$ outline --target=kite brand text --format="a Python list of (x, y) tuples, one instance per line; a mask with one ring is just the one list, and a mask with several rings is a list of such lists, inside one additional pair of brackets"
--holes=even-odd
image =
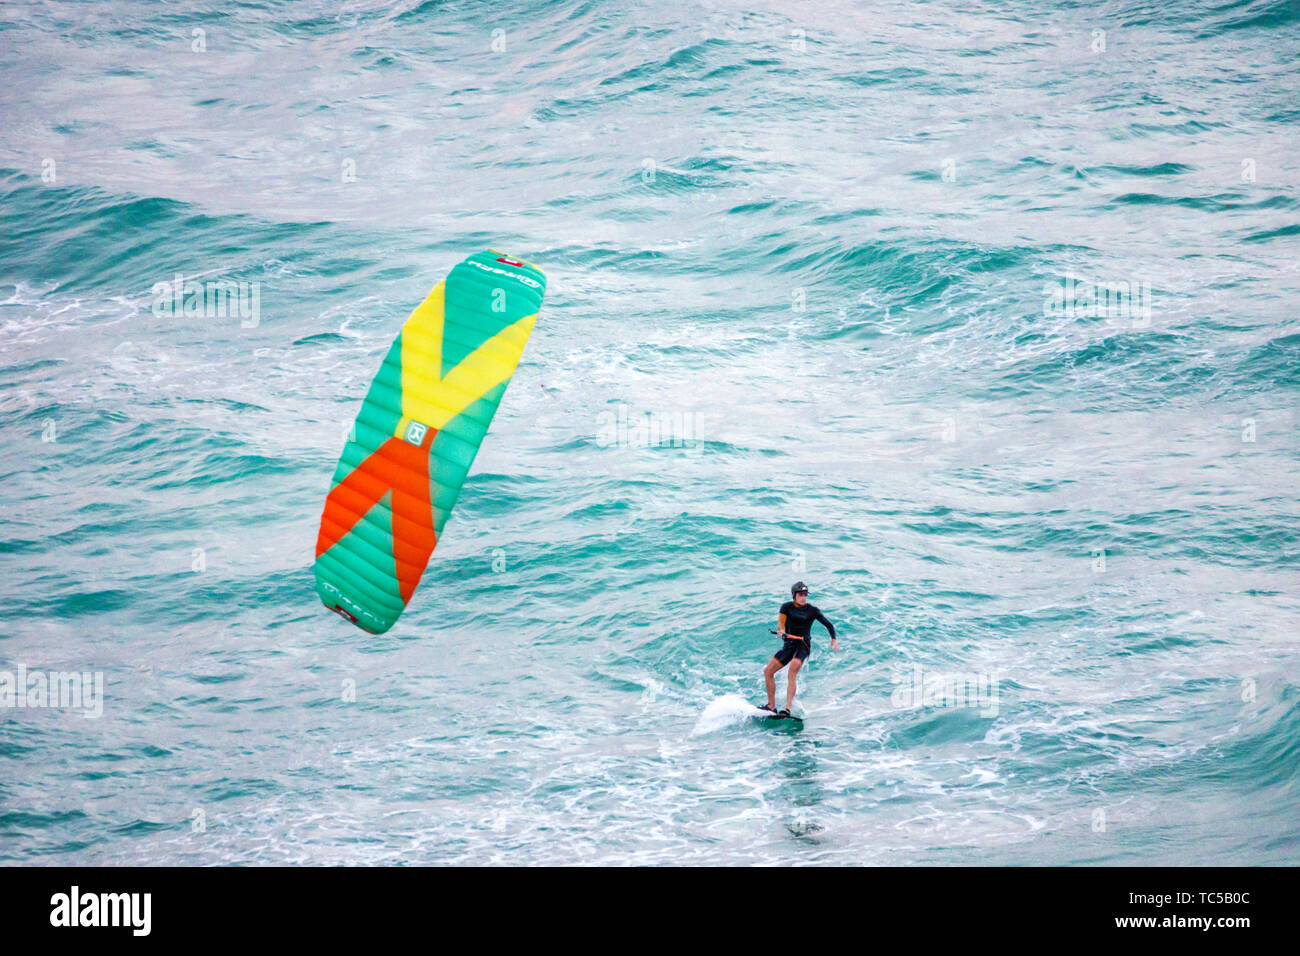
[(540, 289), (541, 287), (540, 283), (528, 276), (516, 272), (512, 272), (472, 260), (467, 260), (467, 264), (481, 270), (502, 275), (521, 282), (533, 288)]

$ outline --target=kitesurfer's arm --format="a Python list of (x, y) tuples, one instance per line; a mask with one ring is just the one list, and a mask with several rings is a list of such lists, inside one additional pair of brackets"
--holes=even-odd
[(837, 651), (839, 650), (835, 628), (819, 609), (816, 613), (816, 619), (826, 628), (830, 635), (832, 650)]
[(782, 639), (786, 638), (786, 615), (783, 613), (779, 613), (778, 618), (778, 626), (777, 633)]

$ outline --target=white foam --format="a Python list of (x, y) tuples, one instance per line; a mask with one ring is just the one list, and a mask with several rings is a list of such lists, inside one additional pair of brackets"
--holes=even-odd
[(758, 707), (737, 694), (728, 694), (713, 700), (705, 708), (692, 732), (692, 736), (710, 733), (727, 726), (735, 725), (756, 717), (770, 716), (769, 712)]

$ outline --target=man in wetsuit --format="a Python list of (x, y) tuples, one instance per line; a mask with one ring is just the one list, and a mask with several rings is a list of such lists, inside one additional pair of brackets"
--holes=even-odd
[(819, 621), (829, 631), (832, 651), (839, 651), (835, 628), (816, 606), (807, 602), (808, 588), (801, 580), (791, 587), (792, 600), (781, 605), (778, 617), (778, 636), (783, 637), (783, 646), (769, 661), (763, 670), (767, 697), (765, 709), (775, 713), (775, 673), (789, 664), (786, 705), (779, 715), (788, 717), (795, 698), (796, 676), (810, 652), (810, 629), (813, 621)]

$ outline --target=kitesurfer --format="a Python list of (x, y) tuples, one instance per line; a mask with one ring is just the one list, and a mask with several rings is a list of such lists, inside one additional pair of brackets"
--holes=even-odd
[(817, 607), (808, 603), (808, 587), (801, 580), (791, 587), (792, 600), (780, 605), (777, 635), (783, 638), (783, 645), (769, 661), (763, 670), (767, 699), (764, 709), (775, 712), (775, 674), (784, 667), (789, 666), (785, 709), (778, 716), (788, 717), (795, 698), (796, 688), (796, 676), (810, 653), (810, 629), (813, 621), (818, 621), (829, 631), (832, 651), (839, 651), (835, 628)]

